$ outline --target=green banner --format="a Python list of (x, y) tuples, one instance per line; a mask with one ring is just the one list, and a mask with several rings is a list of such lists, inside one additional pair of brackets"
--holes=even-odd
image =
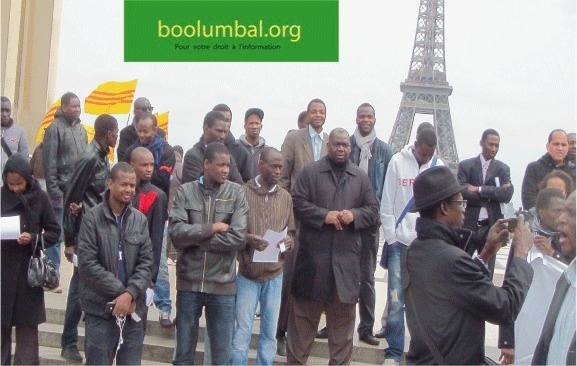
[(250, 1), (238, 0), (221, 1), (213, 0), (124, 0), (124, 62), (164, 62), (168, 61), (219, 62), (244, 61), (257, 62), (282, 61), (305, 62), (338, 62), (338, 0), (319, 0), (299, 1), (277, 0), (254, 0)]

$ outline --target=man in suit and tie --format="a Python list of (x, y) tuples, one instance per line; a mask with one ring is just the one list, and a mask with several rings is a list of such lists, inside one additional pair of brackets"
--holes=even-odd
[[(493, 129), (488, 129), (483, 132), (480, 144), (482, 150), (480, 155), (460, 162), (458, 168), (458, 180), (460, 184), (467, 184), (468, 188), (463, 191), (463, 198), (468, 201), (465, 213), (464, 227), (476, 233), (465, 250), (472, 256), (476, 250), (479, 254), (484, 247), (489, 229), (498, 219), (503, 217), (500, 204), (509, 202), (514, 192), (514, 188), (511, 182), (509, 166), (495, 158), (499, 149), (500, 137), (497, 131)], [(489, 264), (490, 276), (492, 280), (495, 264), (495, 257), (493, 257)]]
[[(310, 101), (307, 107), (307, 118), (309, 122), (309, 126), (295, 131), (290, 131), (287, 135), (281, 147), (281, 152), (283, 160), (280, 182), (287, 191), (291, 192), (292, 185), (303, 168), (313, 162), (317, 161), (327, 154), (326, 145), (329, 136), (323, 131), (326, 115), (326, 108), (325, 103), (321, 99), (315, 98)], [(282, 356), (286, 355), (286, 339), (285, 335), (288, 325), (290, 283), (291, 283), (298, 244), (297, 239), (293, 244), (293, 250), (285, 254), (285, 260), (283, 272), (283, 285), (281, 299), (281, 306), (277, 330), (277, 354)]]
[(326, 143), (328, 136), (323, 130), (326, 116), (326, 108), (325, 104), (321, 99), (315, 98), (308, 103), (307, 110), (307, 115), (309, 123), (308, 128), (304, 128), (294, 131), (288, 133), (281, 147), (281, 151), (283, 158), (283, 167), (280, 181), (290, 193), (293, 182), (304, 167), (326, 155)]

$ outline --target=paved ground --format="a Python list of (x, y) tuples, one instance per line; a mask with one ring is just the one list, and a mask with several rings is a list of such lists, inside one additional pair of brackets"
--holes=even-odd
[[(61, 282), (63, 290), (63, 294), (46, 293), (45, 299), (47, 307), (64, 309), (66, 305), (67, 291), (68, 286), (72, 272), (72, 264), (67, 262), (63, 255), (61, 267)], [(381, 328), (380, 319), (385, 305), (387, 286), (386, 275), (386, 271), (377, 265), (377, 269), (375, 273), (376, 281), (376, 306), (375, 315), (376, 317), (374, 329), (375, 332)], [(497, 361), (499, 355), (497, 347), (498, 333), (498, 327), (494, 325), (487, 323), (486, 330), (486, 351), (487, 355)], [(508, 251), (510, 247), (505, 247), (498, 253), (494, 281), (497, 285), (501, 285)], [(171, 297), (174, 307), (176, 295), (175, 284), (175, 266), (169, 266), (169, 270), (171, 285)], [(158, 310), (153, 306), (149, 308), (148, 319), (158, 319)], [(407, 331), (405, 351), (408, 350), (408, 345), (410, 337)], [(381, 344), (377, 347), (384, 349), (386, 345), (385, 341), (381, 339)], [(355, 335), (354, 344), (358, 343), (357, 335), (355, 331)], [(321, 321), (321, 326), (324, 326), (324, 317)], [(202, 318), (200, 323), (204, 325), (204, 319)], [(380, 253), (382, 247), (379, 247), (379, 259)], [(173, 308), (173, 317), (176, 310)]]

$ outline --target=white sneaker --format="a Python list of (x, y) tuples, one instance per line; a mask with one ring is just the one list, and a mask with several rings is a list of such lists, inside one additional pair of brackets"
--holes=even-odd
[(176, 260), (174, 260), (170, 258), (167, 259), (167, 264), (170, 265), (176, 265)]
[(385, 359), (383, 365), (390, 365), (399, 366), (400, 363), (399, 362), (394, 360), (395, 359)]

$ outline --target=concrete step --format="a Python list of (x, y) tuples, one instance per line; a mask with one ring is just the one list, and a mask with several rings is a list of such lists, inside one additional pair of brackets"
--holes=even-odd
[[(171, 362), (174, 346), (174, 328), (167, 329), (161, 327), (158, 320), (149, 311), (145, 337), (145, 347), (143, 351), (143, 359), (161, 362)], [(41, 345), (60, 349), (60, 338), (64, 321), (64, 309), (46, 308), (47, 323), (39, 326), (39, 336)], [(383, 350), (387, 343), (383, 339), (380, 346), (370, 346), (356, 340), (353, 349), (352, 362), (357, 362), (361, 364), (382, 364), (384, 360)], [(322, 364), (327, 364), (329, 359), (328, 341), (323, 339), (315, 339), (310, 354), (312, 363), (314, 358)], [(250, 344), (249, 356), (256, 358), (256, 350), (258, 342), (258, 331), (260, 327), (260, 318), (255, 318)], [(200, 327), (196, 357), (202, 363), (204, 351), (204, 323), (201, 322)], [(84, 323), (81, 322), (79, 328), (79, 337), (78, 348), (84, 350)], [(277, 356), (279, 364), (286, 363), (286, 358)], [(254, 356), (250, 353), (254, 349)]]
[[(58, 364), (67, 363), (60, 356), (60, 343), (62, 331), (62, 325), (49, 323), (44, 323), (39, 326), (39, 343), (42, 347), (41, 356), (45, 364)], [(153, 363), (171, 363), (174, 348), (174, 339), (165, 335), (152, 335), (147, 333), (151, 322), (150, 320), (144, 340), (143, 354), (142, 359)], [(382, 364), (383, 360), (383, 351), (374, 346), (372, 350), (368, 350), (363, 347), (353, 347), (352, 364)], [(327, 340), (315, 340), (309, 359), (309, 364), (328, 364), (329, 357), (328, 348)], [(202, 364), (204, 356), (204, 345), (202, 337), (203, 331), (201, 330), (195, 356), (195, 364)], [(255, 364), (256, 359), (256, 351), (257, 339), (253, 333), (249, 353), (249, 363)], [(78, 343), (78, 347), (81, 352), (84, 350), (84, 327), (78, 327), (79, 336)], [(275, 364), (286, 364), (286, 357), (275, 356)], [(167, 330), (159, 327), (162, 332)], [(45, 353), (43, 350), (51, 351)]]
[[(40, 359), (40, 365), (73, 365), (65, 360), (60, 356), (61, 348), (55, 348), (49, 347), (41, 346), (39, 347)], [(167, 365), (165, 366), (172, 365), (171, 363), (165, 363), (156, 361), (142, 360), (142, 365), (158, 365), (160, 366)], [(80, 351), (81, 354), (84, 358), (84, 352)]]

